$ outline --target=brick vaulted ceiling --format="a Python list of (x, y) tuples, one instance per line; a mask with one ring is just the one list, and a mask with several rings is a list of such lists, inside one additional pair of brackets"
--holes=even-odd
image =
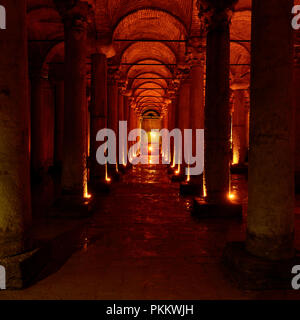
[[(131, 95), (136, 98), (135, 103), (142, 108), (158, 106), (159, 111), (164, 104), (168, 89), (176, 73), (176, 65), (184, 63), (186, 50), (185, 42), (172, 42), (164, 40), (184, 40), (192, 36), (199, 36), (201, 28), (198, 9), (194, 0), (87, 0), (93, 9), (93, 19), (89, 36), (91, 53), (101, 50), (109, 54), (109, 64), (119, 66), (120, 74), (126, 78), (127, 88)], [(62, 21), (53, 0), (28, 0), (28, 30), (30, 65), (31, 69), (42, 68), (43, 73), (46, 77), (51, 70), (49, 66), (62, 64), (64, 60), (64, 33)], [(235, 40), (249, 40), (251, 36), (251, 0), (239, 0), (232, 20), (231, 31), (231, 38)], [(231, 46), (231, 64), (241, 64), (245, 66), (232, 66), (231, 71), (232, 82), (250, 81), (249, 80), (250, 44), (246, 42), (233, 42)], [(157, 42), (142, 42), (137, 40), (149, 40), (151, 39)], [(61, 2), (68, 1), (72, 3), (78, 0), (60, 0)], [(142, 98), (151, 94), (152, 98)], [(154, 78), (149, 80), (140, 78)], [(133, 40), (131, 41), (118, 41), (121, 40)]]

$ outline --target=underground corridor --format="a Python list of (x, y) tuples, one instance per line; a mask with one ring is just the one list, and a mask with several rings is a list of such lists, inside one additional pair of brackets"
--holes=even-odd
[(0, 220), (0, 290), (0, 300), (67, 300), (71, 299), (98, 300), (230, 300), (300, 299), (295, 266), (300, 266), (300, 32), (292, 28), (292, 7), (300, 4), (298, 0), (275, 0), (264, 2), (257, 0), (127, 0), (126, 5), (120, 0), (0, 0), (6, 22), (0, 30)]

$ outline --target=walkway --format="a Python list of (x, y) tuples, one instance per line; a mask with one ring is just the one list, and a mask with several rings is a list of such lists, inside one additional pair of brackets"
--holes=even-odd
[(224, 246), (227, 241), (243, 239), (245, 224), (237, 221), (207, 220), (197, 220), (190, 215), (189, 210), (192, 200), (179, 197), (178, 184), (170, 183), (164, 166), (140, 166), (132, 169), (114, 189), (109, 196), (98, 199), (98, 209), (88, 225), (81, 250), (75, 253), (59, 271), (25, 290), (0, 292), (0, 298), (25, 299), (222, 299), (289, 298), (296, 297), (296, 292), (243, 292), (234, 287), (224, 277), (219, 263)]

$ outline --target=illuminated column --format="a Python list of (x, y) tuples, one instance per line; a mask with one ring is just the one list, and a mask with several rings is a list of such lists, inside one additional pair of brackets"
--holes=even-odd
[(168, 112), (168, 127), (169, 131), (173, 130), (175, 127), (175, 99), (173, 99), (171, 104), (169, 105)]
[[(168, 124), (168, 128), (170, 132), (175, 128), (176, 119), (176, 106), (177, 100), (176, 96), (172, 99), (172, 103), (169, 106), (168, 114), (169, 112), (168, 118), (169, 122)], [(174, 144), (171, 144), (170, 153), (171, 167), (169, 172), (172, 172), (172, 168), (176, 167), (175, 166), (174, 148)]]
[(84, 195), (87, 182), (87, 170), (86, 166), (87, 158), (87, 101), (86, 94), (87, 80), (86, 76), (87, 38), (87, 22), (89, 7), (87, 3), (79, 1), (78, 5), (64, 14), (65, 40), (65, 73), (67, 76), (65, 80), (65, 106), (64, 129), (64, 149), (62, 175), (62, 187), (65, 194)]
[(244, 164), (245, 162), (247, 150), (246, 133), (246, 123), (247, 109), (244, 103), (245, 102), (244, 91), (242, 90), (235, 90), (234, 93), (233, 107), (232, 122), (232, 128), (233, 150), (233, 159), (232, 164), (236, 165), (239, 164)]
[[(136, 122), (135, 118), (136, 118), (134, 109), (132, 105), (130, 103), (129, 107), (129, 111), (128, 109), (129, 115), (129, 119), (128, 128), (129, 128), (128, 132), (133, 131), (131, 130), (136, 129), (135, 126)], [(130, 141), (128, 143), (128, 149), (129, 151), (130, 147), (135, 143)], [(132, 158), (133, 154), (128, 154), (129, 157)]]
[[(108, 84), (108, 128), (111, 129), (115, 132), (117, 138), (118, 136), (118, 120), (119, 116), (118, 109), (118, 99), (119, 95), (118, 84), (118, 71), (115, 69), (110, 69)], [(116, 171), (118, 166), (116, 165), (112, 165), (109, 167), (114, 168), (114, 171)], [(116, 157), (116, 161), (118, 161), (118, 157)], [(117, 151), (118, 149), (118, 143), (117, 145)]]
[(102, 144), (96, 141), (97, 132), (102, 129), (106, 128), (107, 124), (107, 57), (103, 54), (93, 54), (92, 57), (92, 71), (91, 94), (91, 106), (90, 110), (91, 116), (91, 132), (90, 136), (91, 140), (90, 146), (90, 175), (92, 184), (101, 181), (105, 178), (105, 167), (97, 163), (96, 154), (98, 147)]
[[(1, 45), (0, 56), (0, 77), (1, 81), (0, 86), (0, 117), (1, 121), (0, 130), (0, 151), (1, 155), (0, 164), (1, 169), (0, 177), (0, 257), (14, 256), (26, 250), (26, 238), (25, 234), (31, 223), (30, 164), (29, 156), (30, 148), (30, 118), (28, 90), (28, 63), (26, 9), (26, 1), (22, 0), (18, 1), (18, 5), (14, 2), (9, 0), (5, 0), (0, 2), (8, 11), (7, 20), (8, 29), (0, 31), (0, 41)], [(8, 277), (6, 281), (11, 281)]]
[[(190, 127), (190, 101), (191, 87), (191, 83), (192, 83), (190, 79), (185, 79), (187, 80), (183, 80), (179, 93), (179, 107), (178, 111), (179, 117), (179, 129), (180, 127), (182, 133), (182, 137), (184, 137), (184, 129), (189, 129)], [(183, 168), (187, 167), (186, 166), (186, 164), (184, 156), (184, 142), (182, 145), (182, 150), (181, 152)], [(183, 169), (182, 169), (181, 173), (185, 174)]]
[[(120, 163), (124, 165), (126, 164), (126, 162), (127, 150), (125, 150), (124, 143), (126, 143), (127, 138), (127, 134), (125, 137), (120, 131), (119, 135), (121, 136), (117, 137), (119, 144), (119, 151), (118, 149), (119, 155)], [(119, 108), (118, 117), (118, 121), (125, 121), (125, 108), (124, 97), (121, 93), (122, 88), (123, 84), (121, 83), (119, 83), (120, 87), (119, 86), (118, 103), (118, 110)]]
[(120, 93), (119, 92), (118, 98), (118, 102), (119, 114), (119, 118), (118, 116), (119, 121), (124, 121), (125, 119), (124, 101), (124, 96)]
[(231, 124), (229, 98), (230, 94), (229, 89), (230, 47), (230, 35), (229, 31), (230, 21), (234, 5), (238, 1), (232, 0), (218, 2), (211, 0), (203, 0), (198, 2), (200, 9), (200, 16), (207, 31), (206, 50), (206, 79), (205, 102), (205, 157), (204, 186), (206, 193), (205, 199), (196, 199), (194, 208), (196, 213), (205, 216), (235, 216), (243, 214), (241, 206), (235, 205), (228, 199), (230, 190), (230, 142)]
[(126, 121), (129, 122), (129, 100), (127, 96), (125, 96), (123, 97), (124, 105), (124, 120), (128, 120)]
[(294, 68), (294, 99), (296, 108), (295, 113), (295, 122), (296, 120), (295, 129), (295, 175), (296, 189), (296, 193), (300, 194), (300, 89), (299, 91), (300, 85), (300, 35), (299, 31), (295, 33), (296, 51), (295, 61)]
[(249, 91), (248, 89), (244, 91), (245, 99), (246, 117), (246, 129), (245, 127), (246, 135), (246, 145), (247, 151), (246, 149), (247, 155), (247, 161), (248, 163), (249, 151), (249, 142), (250, 124), (250, 96)]
[(206, 88), (205, 125), (205, 184), (208, 200), (216, 202), (223, 202), (227, 199), (229, 192), (230, 138), (230, 119), (229, 96), (229, 56), (230, 52), (229, 31), (229, 8), (225, 7), (219, 12), (213, 8), (210, 8), (209, 14), (213, 14), (208, 22), (207, 39), (207, 51)]
[(169, 119), (169, 114), (167, 110), (165, 114), (164, 113), (163, 124), (163, 128), (168, 129)]
[[(191, 82), (190, 105), (190, 127), (193, 131), (192, 151), (194, 156), (196, 153), (196, 129), (204, 129), (204, 62), (205, 58), (204, 53), (204, 44), (201, 38), (197, 37), (191, 37), (188, 42), (188, 62), (191, 67)], [(203, 179), (203, 175), (198, 176), (189, 176), (188, 179), (189, 185), (193, 184), (193, 186), (188, 186), (184, 189), (183, 184), (181, 187), (181, 193), (196, 194), (202, 191)]]
[(196, 37), (189, 39), (188, 47), (189, 51), (189, 62), (191, 66), (191, 77), (192, 81), (191, 88), (190, 102), (191, 116), (190, 114), (192, 128), (193, 130), (200, 129), (204, 129), (204, 59), (203, 44), (200, 38)]

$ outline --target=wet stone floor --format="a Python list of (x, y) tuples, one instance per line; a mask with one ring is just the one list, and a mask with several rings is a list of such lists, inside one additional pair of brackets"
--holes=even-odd
[[(300, 298), (300, 294), (292, 291), (273, 291), (265, 292), (243, 291), (231, 284), (224, 276), (220, 261), (226, 242), (243, 240), (245, 232), (245, 221), (219, 220), (198, 220), (190, 214), (192, 198), (184, 198), (179, 195), (179, 184), (170, 182), (166, 168), (158, 165), (136, 166), (123, 176), (122, 181), (115, 185), (110, 195), (97, 198), (97, 209), (89, 221), (85, 232), (83, 245), (58, 271), (25, 290), (1, 292), (0, 299), (159, 299), (281, 299)], [(246, 184), (241, 176), (235, 176), (232, 187), (241, 202), (245, 203), (247, 199)]]

